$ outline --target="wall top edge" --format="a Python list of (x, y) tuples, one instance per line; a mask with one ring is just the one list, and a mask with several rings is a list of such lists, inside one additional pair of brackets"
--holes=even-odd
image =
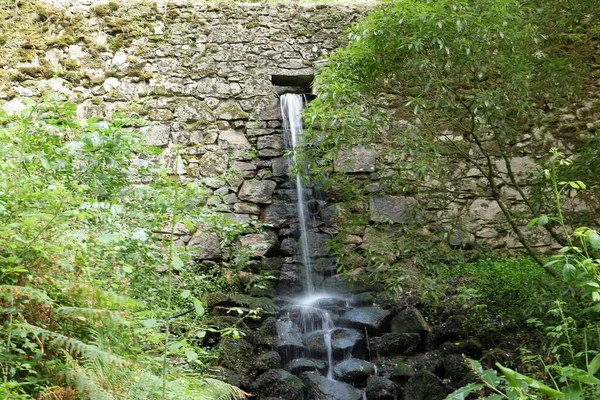
[[(155, 4), (159, 10), (164, 9), (168, 6), (187, 7), (200, 6), (230, 8), (230, 7), (251, 8), (286, 6), (293, 5), (306, 8), (339, 8), (362, 9), (375, 7), (381, 3), (380, 1), (364, 0), (352, 0), (328, 2), (302, 1), (283, 0), (256, 2), (216, 1), (186, 0), (119, 0), (119, 3), (123, 3), (132, 5), (139, 4)], [(111, 0), (40, 0), (40, 2), (50, 5), (73, 10), (86, 10), (94, 6), (108, 4)]]

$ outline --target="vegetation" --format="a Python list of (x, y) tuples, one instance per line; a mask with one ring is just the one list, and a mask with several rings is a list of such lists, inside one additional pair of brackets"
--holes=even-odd
[[(137, 135), (124, 127), (137, 121), (118, 118), (111, 122), (94, 120), (80, 121), (75, 116), (75, 105), (49, 94), (43, 101), (32, 103), (18, 115), (0, 114), (0, 319), (1, 323), (0, 397), (14, 399), (186, 399), (245, 398), (243, 391), (206, 376), (206, 366), (212, 355), (197, 345), (205, 331), (201, 328), (204, 309), (198, 298), (215, 285), (208, 276), (176, 285), (172, 276), (191, 274), (189, 254), (173, 247), (174, 225), (180, 221), (191, 228), (203, 217), (200, 187), (181, 186), (170, 178), (165, 169), (151, 161), (153, 155), (143, 148)], [(177, 325), (193, 323), (197, 329), (184, 333)], [(195, 313), (176, 320), (176, 314), (190, 307)]]
[[(331, 244), (341, 260), (363, 265), (363, 275), (353, 274), (355, 278), (399, 283), (400, 287), (421, 286), (421, 293), (433, 295), (428, 301), (439, 306), (440, 284), (444, 280), (460, 285), (454, 292), (454, 305), (486, 309), (488, 324), (502, 319), (531, 324), (532, 331), (548, 333), (542, 345), (521, 359), (522, 374), (499, 364), (487, 371), (475, 360), (469, 365), (481, 381), (454, 392), (448, 399), (482, 398), (497, 399), (555, 398), (578, 399), (598, 397), (598, 302), (598, 232), (589, 225), (590, 215), (571, 213), (564, 201), (586, 191), (594, 198), (597, 188), (597, 136), (593, 129), (558, 124), (559, 116), (591, 90), (585, 86), (594, 74), (591, 69), (600, 37), (597, 32), (598, 10), (587, 1), (551, 2), (507, 0), (457, 1), (388, 0), (348, 32), (349, 44), (331, 56), (326, 67), (319, 72), (314, 83), (319, 96), (308, 109), (310, 146), (305, 148), (311, 171), (342, 204), (339, 218), (346, 223), (345, 234), (352, 234), (358, 227), (356, 212), (363, 210), (372, 190), (355, 178), (351, 188), (338, 185), (349, 180), (333, 163), (340, 153), (356, 146), (375, 147), (381, 154), (380, 193), (418, 197), (413, 219), (399, 227), (373, 223), (369, 228), (370, 243), (361, 254), (343, 242)], [(466, 244), (453, 257), (444, 251), (446, 239), (465, 230), (460, 212), (452, 223), (442, 221), (430, 210), (446, 210), (447, 203), (471, 194), (490, 198), (497, 204), (509, 231), (528, 254), (528, 258), (481, 257), (475, 252), (465, 252)], [(545, 167), (514, 171), (514, 156), (522, 155), (519, 144), (523, 135), (534, 133), (528, 153), (550, 154)], [(536, 250), (531, 232), (537, 228), (563, 248), (549, 257)], [(582, 150), (570, 159), (555, 148), (563, 138), (568, 138)], [(534, 132), (541, 126), (551, 129), (557, 143), (548, 143)], [(507, 194), (511, 191), (521, 199), (517, 208)], [(476, 174), (482, 180), (467, 188)], [(380, 232), (387, 242), (377, 240)], [(437, 285), (438, 293), (429, 293)]]

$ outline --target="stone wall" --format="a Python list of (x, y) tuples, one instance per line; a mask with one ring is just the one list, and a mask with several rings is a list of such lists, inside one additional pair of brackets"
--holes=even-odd
[[(63, 93), (76, 102), (80, 116), (108, 118), (118, 111), (149, 121), (142, 129), (148, 144), (162, 147), (164, 160), (184, 183), (198, 182), (207, 187), (208, 206), (237, 222), (265, 221), (272, 228), (242, 237), (238, 244), (247, 246), (265, 270), (283, 268), (282, 275), (295, 277), (292, 255), (295, 247), (293, 225), (295, 211), (291, 205), (293, 194), (288, 185), (278, 102), (279, 92), (308, 92), (311, 78), (323, 58), (343, 42), (343, 30), (368, 12), (370, 5), (357, 6), (337, 4), (315, 5), (288, 3), (251, 4), (131, 1), (117, 2), (56, 0), (45, 3), (23, 1), (13, 8), (0, 6), (5, 21), (10, 21), (0, 39), (4, 42), (0, 75), (0, 106), (13, 111), (22, 107), (22, 98), (39, 96), (47, 88)], [(449, 243), (461, 246), (476, 240), (516, 248), (520, 245), (511, 238), (496, 203), (486, 195), (485, 182), (474, 172), (465, 186), (468, 190), (452, 200), (447, 207), (427, 210), (448, 234)], [(386, 168), (394, 168), (393, 162), (385, 158), (383, 149), (375, 145), (372, 149), (360, 148), (341, 154), (334, 164), (335, 170), (344, 170), (373, 197), (361, 206), (371, 225), (402, 224), (408, 204), (421, 203), (419, 198), (397, 196), (382, 185)], [(538, 165), (547, 142), (567, 149), (600, 126), (598, 96), (590, 96), (589, 101), (572, 110), (557, 110), (555, 124), (549, 129), (535, 129), (514, 146), (513, 170), (521, 177)], [(220, 260), (227, 255), (219, 248), (219, 235), (202, 231), (188, 232), (183, 227), (177, 231), (181, 242), (197, 246), (202, 260)], [(349, 246), (364, 247), (376, 231), (366, 227), (346, 237)], [(321, 244), (336, 233), (330, 228), (320, 227), (318, 234)], [(505, 194), (511, 203), (518, 205), (520, 196), (506, 187)], [(543, 247), (553, 245), (547, 236), (536, 243)], [(325, 221), (333, 208), (323, 203)], [(555, 130), (572, 134), (556, 138), (552, 136)], [(284, 258), (269, 258), (276, 252)], [(332, 265), (322, 267), (333, 273)]]

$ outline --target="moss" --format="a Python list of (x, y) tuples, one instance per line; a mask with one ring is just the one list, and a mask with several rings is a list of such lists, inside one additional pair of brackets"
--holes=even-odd
[(128, 76), (135, 77), (143, 81), (148, 82), (154, 77), (154, 74), (150, 72), (144, 72), (137, 70), (132, 70), (127, 73)]
[(103, 98), (101, 96), (97, 96), (97, 97), (92, 98), (91, 103), (95, 105), (98, 105), (102, 103), (103, 102)]
[(116, 52), (123, 48), (125, 44), (125, 35), (121, 34), (117, 34), (119, 35), (108, 37), (107, 41), (109, 49), (114, 52)]
[(16, 62), (29, 62), (33, 61), (36, 55), (36, 51), (31, 49), (19, 48), (14, 51), (13, 56)]
[(51, 78), (53, 75), (52, 71), (51, 71), (44, 67), (40, 66), (33, 66), (31, 67), (23, 67), (19, 68), (19, 71), (24, 74), (30, 77), (35, 78)]
[(75, 38), (71, 35), (64, 34), (66, 35), (61, 35), (56, 37), (48, 38), (50, 39), (46, 40), (46, 45), (50, 47), (66, 47), (70, 45), (75, 44), (76, 42)]
[(92, 6), (90, 9), (91, 13), (96, 16), (100, 17), (104, 17), (110, 14), (111, 11), (109, 5), (105, 4), (99, 4), (101, 5)]
[(64, 61), (63, 60), (63, 64), (66, 69), (78, 69), (80, 66), (79, 62), (76, 60), (70, 58)]
[(7, 36), (9, 35), (3, 34), (1, 35), (0, 36), (0, 46), (4, 46), (7, 42), (9, 37)]

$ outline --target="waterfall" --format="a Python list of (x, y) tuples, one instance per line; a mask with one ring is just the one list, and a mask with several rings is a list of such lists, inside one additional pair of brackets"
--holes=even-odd
[[(298, 167), (299, 158), (297, 151), (302, 141), (303, 128), (301, 115), (305, 99), (303, 95), (291, 94), (283, 94), (280, 99), (280, 105), (283, 118), (283, 126), (286, 134), (285, 137), (286, 146), (292, 153), (292, 162), (294, 166)], [(310, 258), (309, 219), (310, 214), (308, 206), (309, 202), (306, 196), (307, 190), (306, 183), (300, 173), (296, 173), (295, 176), (297, 203), (297, 209), (300, 232), (299, 245), (300, 243), (300, 254), (304, 268), (306, 281), (305, 290), (308, 295), (314, 293), (314, 287), (312, 279), (311, 256)]]

